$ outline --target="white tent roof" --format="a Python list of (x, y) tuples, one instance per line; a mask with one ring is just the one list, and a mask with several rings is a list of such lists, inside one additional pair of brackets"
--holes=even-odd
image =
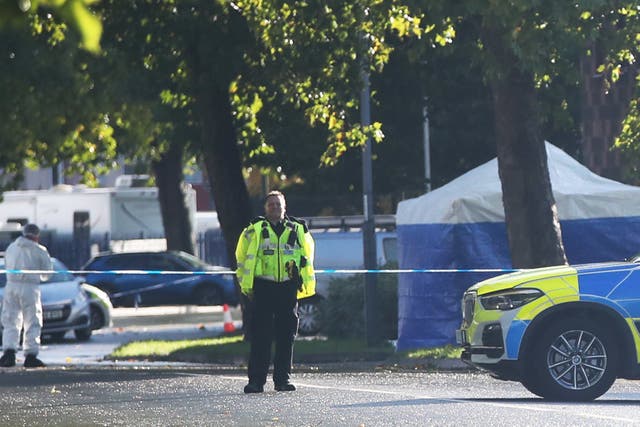
[[(498, 174), (497, 158), (495, 158), (457, 178), (446, 185), (416, 198), (400, 202), (397, 211), (396, 220), (398, 225), (409, 224), (497, 222), (504, 221), (501, 186)], [(556, 146), (546, 142), (550, 178), (560, 220), (578, 219), (640, 216), (640, 187), (631, 186), (601, 177), (593, 173)]]

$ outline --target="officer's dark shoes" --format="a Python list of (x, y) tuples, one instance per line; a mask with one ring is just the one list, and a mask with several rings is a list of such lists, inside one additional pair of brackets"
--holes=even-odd
[(0, 358), (0, 367), (12, 367), (16, 365), (16, 361), (15, 350), (5, 350), (3, 354)]
[(34, 368), (45, 367), (46, 365), (39, 359), (34, 355), (30, 354), (29, 354), (25, 356), (24, 367), (27, 368)]
[(280, 392), (281, 391), (295, 391), (296, 389), (296, 387), (292, 384), (288, 382), (285, 383), (275, 384), (275, 390)]
[(244, 393), (248, 394), (253, 393), (262, 393), (264, 390), (263, 386), (258, 384), (252, 383), (248, 383), (244, 388)]

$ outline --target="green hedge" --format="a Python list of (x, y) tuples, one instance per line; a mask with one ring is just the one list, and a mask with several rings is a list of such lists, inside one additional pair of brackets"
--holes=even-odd
[[(364, 289), (364, 274), (359, 274), (351, 277), (332, 279), (329, 285), (328, 298), (320, 307), (320, 313), (321, 321), (324, 326), (323, 331), (329, 338), (365, 338)], [(377, 274), (376, 279), (378, 318), (379, 325), (383, 339), (397, 339), (398, 306), (397, 289), (397, 274)], [(385, 265), (382, 269), (396, 269), (395, 265)]]

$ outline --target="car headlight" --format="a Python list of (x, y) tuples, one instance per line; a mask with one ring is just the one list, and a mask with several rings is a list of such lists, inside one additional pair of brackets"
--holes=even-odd
[(482, 296), (479, 299), (484, 309), (489, 310), (498, 310), (505, 311), (514, 309), (522, 306), (538, 298), (543, 295), (543, 292), (537, 289), (511, 289), (506, 291), (502, 291)]

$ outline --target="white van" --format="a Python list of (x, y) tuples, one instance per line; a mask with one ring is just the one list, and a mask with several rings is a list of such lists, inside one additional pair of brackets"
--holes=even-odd
[[(314, 269), (319, 270), (341, 270), (364, 269), (363, 235), (361, 231), (325, 231), (311, 230), (315, 243)], [(299, 304), (299, 334), (304, 335), (312, 335), (318, 332), (321, 328), (318, 312), (318, 303), (327, 297), (329, 285), (332, 278), (345, 277), (346, 273), (316, 273), (316, 296), (301, 300)], [(397, 262), (397, 240), (395, 231), (376, 231), (376, 250), (378, 269), (389, 262)]]

